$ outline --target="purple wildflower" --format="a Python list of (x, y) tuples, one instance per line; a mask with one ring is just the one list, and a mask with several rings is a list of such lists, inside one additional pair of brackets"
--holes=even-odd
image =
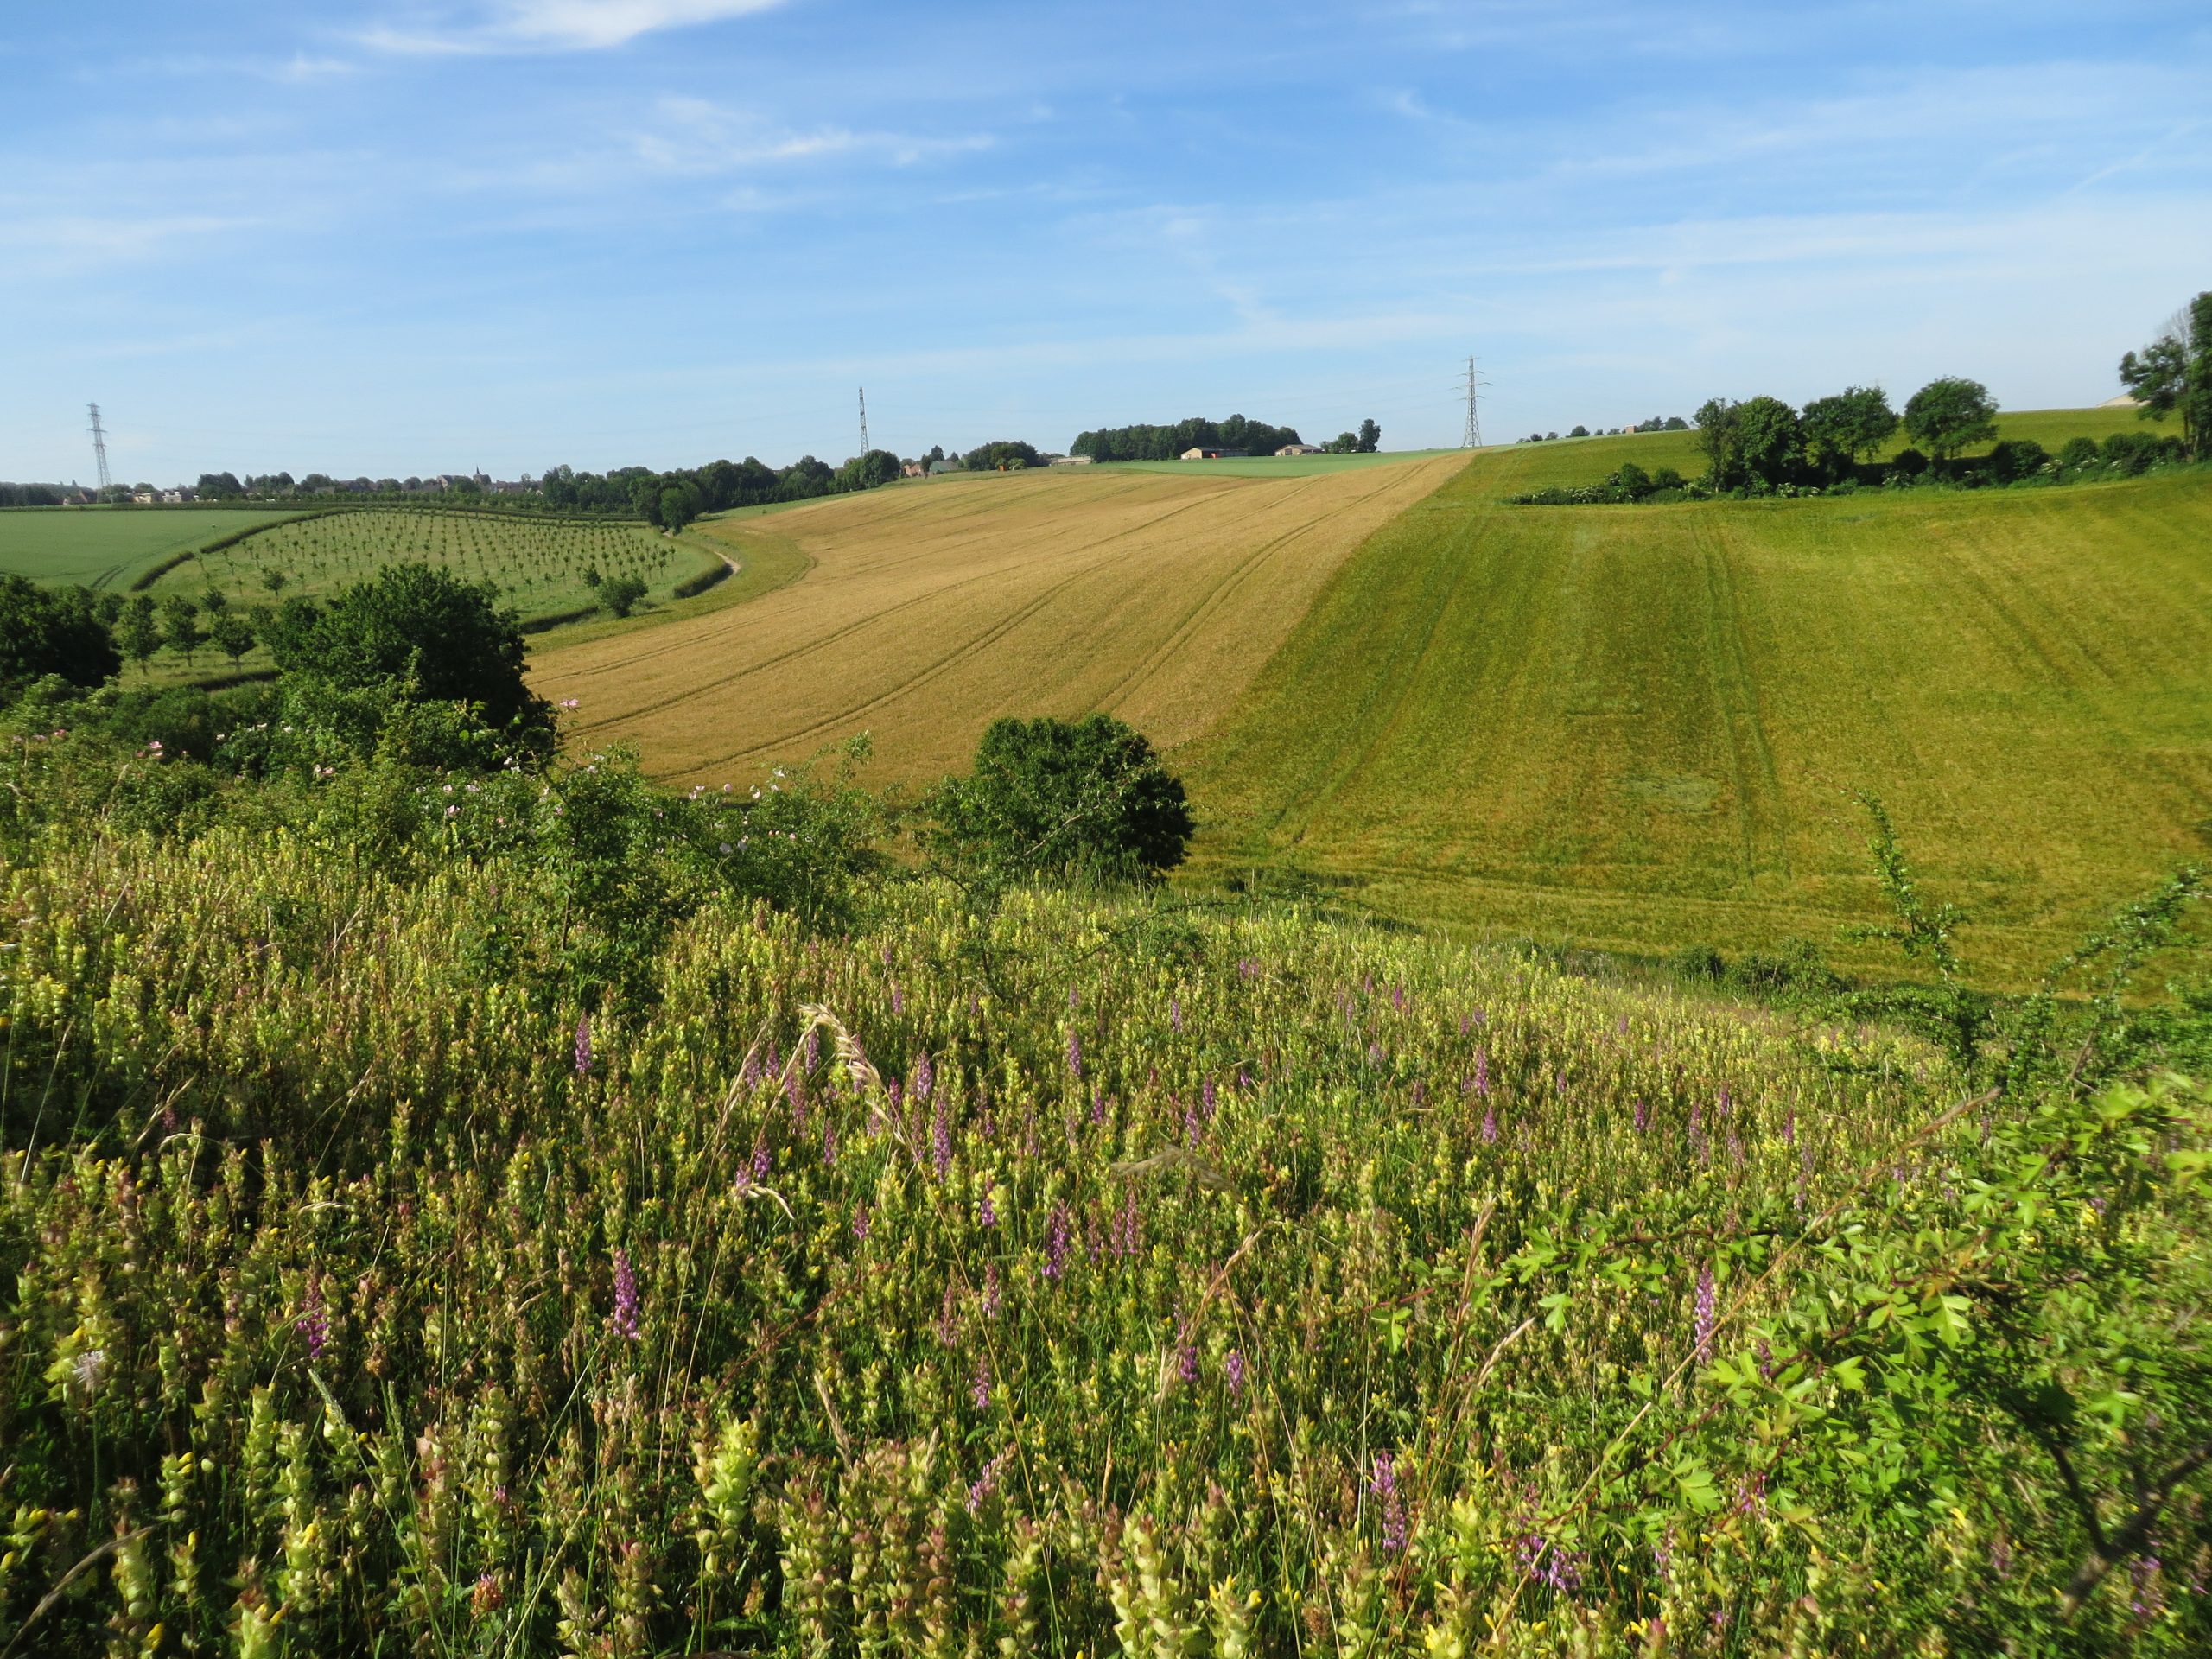
[(1189, 1331), (1185, 1326), (1179, 1351), (1179, 1373), (1181, 1380), (1187, 1384), (1195, 1384), (1200, 1378), (1199, 1352), (1196, 1343), (1190, 1339)]
[(955, 1347), (959, 1334), (960, 1324), (955, 1287), (949, 1279), (944, 1292), (936, 1332), (941, 1344), (947, 1348)]
[(1082, 1052), (1078, 1035), (1071, 1029), (1068, 1034), (1066, 1052), (1071, 1077), (1080, 1081), (1082, 1074)]
[(966, 1497), (966, 1507), (971, 1516), (975, 1516), (997, 1490), (1002, 1472), (1014, 1456), (1014, 1448), (1010, 1446), (995, 1456), (969, 1487)]
[(864, 1241), (869, 1236), (870, 1215), (867, 1205), (855, 1205), (851, 1222), (852, 1236), (857, 1241)]
[(310, 1272), (307, 1281), (302, 1312), (296, 1322), (296, 1326), (306, 1338), (309, 1360), (320, 1359), (328, 1338), (329, 1323), (323, 1302), (320, 1277)]
[(1043, 1274), (1048, 1281), (1057, 1283), (1065, 1274), (1070, 1243), (1070, 1217), (1065, 1201), (1056, 1201), (1048, 1221)]
[(990, 1192), (987, 1190), (982, 1196), (978, 1205), (978, 1221), (980, 1225), (987, 1230), (997, 1227), (999, 1217)]
[(2148, 1618), (2164, 1610), (2164, 1596), (2159, 1577), (2162, 1563), (2157, 1554), (2145, 1553), (2131, 1563), (2131, 1611), (2139, 1617)]
[(1106, 1122), (1105, 1102), (1102, 1092), (1094, 1090), (1090, 1109), (1090, 1120), (1093, 1125), (1102, 1125)]
[(1474, 1090), (1478, 1097), (1487, 1098), (1491, 1092), (1490, 1065), (1486, 1047), (1478, 1050), (1476, 1071), (1473, 1084)]
[(575, 1029), (574, 1053), (574, 1068), (575, 1075), (582, 1077), (588, 1075), (592, 1068), (593, 1059), (590, 1019), (587, 1012), (579, 1014)]
[(1200, 1098), (1205, 1120), (1210, 1124), (1217, 1112), (1217, 1086), (1213, 1080), (1206, 1079), (1201, 1084)]
[(1170, 1024), (1172, 1032), (1179, 1035), (1183, 1030), (1183, 1015), (1179, 998), (1172, 996), (1170, 1001)]
[(903, 1014), (905, 1001), (902, 988), (894, 982), (891, 988), (890, 997), (891, 1011), (895, 1017)]
[(819, 1053), (819, 1027), (810, 1027), (804, 1037), (802, 1047), (802, 1070), (810, 1073), (817, 1066)]
[(637, 1283), (626, 1249), (617, 1249), (613, 1255), (614, 1306), (612, 1319), (613, 1328), (619, 1336), (632, 1341), (639, 1341), (640, 1335), (639, 1319), (639, 1299)]
[(1378, 1500), (1381, 1509), (1381, 1539), (1385, 1552), (1396, 1553), (1405, 1550), (1408, 1539), (1408, 1525), (1402, 1497), (1398, 1491), (1392, 1459), (1388, 1452), (1376, 1453), (1368, 1491)]
[(935, 1104), (932, 1124), (932, 1160), (936, 1173), (942, 1182), (948, 1175), (952, 1163), (952, 1143), (949, 1122), (944, 1101), (940, 1098)]
[(1232, 1395), (1240, 1394), (1243, 1386), (1247, 1364), (1240, 1350), (1231, 1349), (1225, 1357), (1224, 1368), (1228, 1389)]
[(765, 1133), (757, 1134), (750, 1160), (750, 1172), (753, 1180), (765, 1180), (771, 1170), (771, 1156), (765, 1137)]
[(1700, 1363), (1710, 1363), (1716, 1322), (1716, 1300), (1714, 1275), (1711, 1263), (1701, 1268), (1697, 1284), (1694, 1316), (1697, 1359)]
[(834, 1126), (825, 1115), (823, 1123), (823, 1135), (822, 1138), (823, 1160), (825, 1166), (830, 1166), (835, 1164), (836, 1154), (836, 1143)]
[(995, 1319), (1001, 1310), (1002, 1300), (998, 1267), (996, 1262), (987, 1263), (985, 1282), (982, 1295), (982, 1306), (987, 1318)]
[(1126, 1189), (1123, 1204), (1117, 1220), (1115, 1243), (1116, 1254), (1124, 1256), (1134, 1256), (1141, 1253), (1141, 1224), (1135, 1189), (1133, 1185)]
[(935, 1081), (933, 1062), (929, 1053), (925, 1050), (916, 1061), (912, 1073), (912, 1096), (918, 1103), (929, 1101), (932, 1094)]
[(1783, 1139), (1785, 1145), (1795, 1146), (1796, 1139), (1796, 1112), (1793, 1107), (1787, 1115), (1783, 1133)]
[(1499, 1131), (1495, 1106), (1494, 1103), (1487, 1107), (1481, 1128), (1482, 1139), (1485, 1144), (1495, 1144), (1498, 1138)]
[(794, 1133), (804, 1134), (805, 1127), (805, 1112), (804, 1090), (799, 1071), (796, 1067), (785, 1074), (785, 1090), (791, 1114)]
[(1643, 1099), (1637, 1097), (1634, 1103), (1633, 1126), (1637, 1132), (1644, 1132), (1649, 1127), (1649, 1109)]
[(991, 1396), (991, 1379), (988, 1361), (979, 1359), (971, 1383), (970, 1396), (975, 1408), (979, 1411), (989, 1409)]
[(1579, 1591), (1582, 1583), (1581, 1555), (1532, 1532), (1524, 1535), (1517, 1550), (1522, 1572), (1563, 1596), (1571, 1596)]

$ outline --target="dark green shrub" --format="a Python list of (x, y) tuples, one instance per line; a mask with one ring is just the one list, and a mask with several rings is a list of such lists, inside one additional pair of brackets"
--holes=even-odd
[(606, 580), (598, 588), (598, 598), (612, 614), (619, 618), (629, 616), (647, 592), (647, 584), (640, 578), (632, 575), (623, 575)]
[(2070, 470), (2085, 466), (2099, 460), (2099, 448), (2095, 440), (2086, 435), (2077, 435), (2067, 441), (2056, 457), (2060, 467)]
[(1182, 785), (1162, 764), (1144, 736), (1109, 715), (1095, 714), (1080, 721), (1001, 719), (985, 731), (969, 777), (947, 779), (932, 792), (927, 845), (957, 869), (1011, 877), (1074, 874), (1134, 880), (1153, 880), (1183, 861), (1195, 825)]
[(1990, 481), (2003, 484), (2016, 483), (2036, 474), (2050, 457), (2039, 443), (2028, 439), (2007, 439), (1997, 442), (1986, 460), (1983, 467)]
[(1710, 982), (1720, 981), (1726, 971), (1726, 964), (1719, 951), (1708, 944), (1694, 944), (1684, 947), (1673, 957), (1672, 966), (1677, 976), (1694, 982)]
[(387, 683), (401, 685), (409, 699), (468, 702), (480, 705), (493, 725), (525, 729), (550, 742), (551, 709), (524, 684), (523, 639), (514, 613), (501, 607), (491, 586), (465, 582), (428, 565), (410, 563), (388, 567), (371, 581), (345, 590), (324, 605), (295, 598), (270, 620), (264, 634), (280, 670), (289, 677), (320, 679), (341, 689), (360, 689)]
[(40, 588), (19, 575), (0, 575), (0, 697), (47, 675), (56, 675), (73, 684), (88, 687), (100, 684), (120, 671), (122, 659), (107, 626), (99, 618), (92, 590), (80, 587), (57, 591)]

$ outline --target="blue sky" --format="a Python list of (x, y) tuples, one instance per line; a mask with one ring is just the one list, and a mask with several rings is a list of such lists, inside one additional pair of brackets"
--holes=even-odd
[(211, 468), (389, 474), (697, 463), (721, 454), (839, 460), (855, 450), (855, 388), (866, 385), (874, 442), (905, 453), (1016, 435), (1058, 449), (1085, 425), (1239, 411), (1324, 437), (1374, 415), (1390, 448), (1458, 442), (1453, 377), (1471, 351), (1486, 374), (1485, 436), (1685, 412), (1712, 393), (1805, 397), (1871, 380), (1901, 396), (1937, 372), (1977, 376), (2010, 408), (2087, 404), (2114, 392), (2113, 361), (2212, 278), (2212, 13), (2198, 0), (1869, 3), (867, 4), (839, 0), (387, 0), (327, 5), (123, 3), (10, 8), (0, 58), (0, 478), (91, 479), (83, 404), (101, 402), (119, 478), (165, 482)]

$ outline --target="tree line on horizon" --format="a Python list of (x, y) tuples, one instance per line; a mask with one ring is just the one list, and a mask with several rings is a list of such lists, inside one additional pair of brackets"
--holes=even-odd
[[(1294, 427), (1273, 425), (1235, 414), (1219, 422), (1203, 416), (1192, 416), (1171, 424), (1143, 423), (1083, 431), (1072, 442), (1069, 453), (1100, 461), (1160, 461), (1176, 459), (1192, 448), (1217, 448), (1249, 454), (1271, 454), (1280, 448), (1304, 442)], [(1379, 446), (1380, 426), (1370, 417), (1355, 431), (1347, 431), (1319, 447), (1328, 453), (1374, 453)]]

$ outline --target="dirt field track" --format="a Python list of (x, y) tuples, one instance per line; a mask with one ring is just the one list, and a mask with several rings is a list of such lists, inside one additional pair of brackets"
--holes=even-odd
[(1465, 461), (1452, 454), (1332, 474), (1281, 479), (1059, 471), (945, 478), (705, 528), (740, 557), (794, 547), (814, 563), (800, 580), (741, 607), (544, 653), (533, 662), (533, 683), (544, 696), (581, 700), (569, 728), (584, 744), (632, 741), (655, 773), (680, 781), (736, 781), (762, 760), (794, 759), (862, 729), (874, 735), (877, 781), (931, 778), (962, 763), (985, 724), (1000, 715), (1113, 711), (1168, 747), (1198, 736), (1230, 707), (1305, 614), (1320, 587), (1366, 536), (1443, 482)]

